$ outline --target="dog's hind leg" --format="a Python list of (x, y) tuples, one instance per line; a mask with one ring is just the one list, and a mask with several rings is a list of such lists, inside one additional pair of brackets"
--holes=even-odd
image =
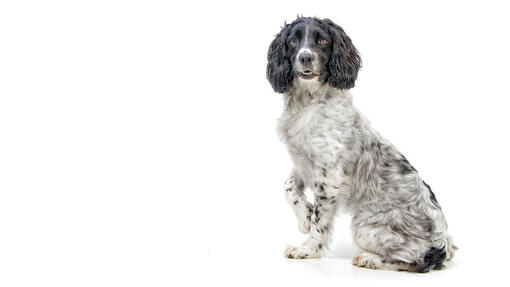
[(295, 214), (298, 221), (298, 230), (303, 233), (306, 234), (310, 232), (310, 224), (313, 207), (306, 199), (304, 192), (304, 184), (294, 170), (285, 183), (284, 189), (286, 198), (288, 202), (292, 208)]
[[(441, 269), (446, 256), (446, 252), (444, 248), (439, 248), (431, 247), (428, 241), (406, 233), (399, 232), (398, 228), (392, 227), (388, 224), (360, 223), (362, 224), (353, 224), (353, 241), (361, 251), (358, 255), (353, 258), (353, 263), (355, 266), (378, 269), (418, 272), (427, 272), (431, 269)], [(358, 223), (355, 215), (353, 220)]]
[(388, 262), (383, 259), (380, 255), (366, 251), (362, 251), (353, 257), (352, 263), (354, 266), (373, 269), (389, 270), (396, 271), (413, 271), (417, 268), (414, 264), (410, 264), (405, 262), (399, 261)]
[(360, 253), (353, 257), (352, 262), (353, 265), (355, 266), (374, 269), (378, 269), (382, 267), (384, 265), (383, 260), (380, 256), (374, 253), (369, 252), (365, 251), (360, 252)]

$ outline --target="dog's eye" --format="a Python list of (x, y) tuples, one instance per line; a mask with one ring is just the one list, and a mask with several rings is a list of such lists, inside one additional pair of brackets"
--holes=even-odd
[(321, 45), (325, 45), (329, 42), (328, 41), (324, 39), (321, 39), (317, 42)]
[(289, 43), (292, 47), (295, 47), (297, 44), (298, 43), (294, 40), (290, 40)]

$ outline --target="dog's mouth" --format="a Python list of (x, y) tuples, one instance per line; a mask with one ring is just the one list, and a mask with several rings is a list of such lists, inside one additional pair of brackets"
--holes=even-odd
[(314, 73), (310, 70), (306, 69), (308, 70), (301, 71), (300, 73), (300, 77), (304, 79), (311, 79), (320, 75), (318, 73)]

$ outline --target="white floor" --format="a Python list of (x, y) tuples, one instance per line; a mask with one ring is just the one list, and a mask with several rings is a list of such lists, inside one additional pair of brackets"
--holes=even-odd
[[(269, 235), (259, 244), (244, 246), (240, 244), (234, 243), (235, 248), (227, 251), (220, 248), (211, 247), (204, 258), (189, 258), (189, 265), (184, 267), (179, 277), (190, 285), (201, 284), (225, 284), (229, 286), (234, 286), (238, 284), (244, 286), (309, 286), (313, 284), (317, 286), (345, 286), (345, 284), (364, 283), (376, 284), (378, 286), (442, 286), (447, 283), (468, 282), (486, 283), (491, 282), (503, 282), (496, 279), (501, 275), (488, 275), (498, 269), (505, 269), (500, 266), (492, 266), (480, 263), (479, 258), (471, 258), (471, 264), (463, 262), (470, 248), (464, 248), (460, 250), (454, 260), (448, 263), (445, 269), (422, 274), (373, 270), (358, 268), (351, 265), (351, 258), (354, 253), (354, 248), (351, 243), (348, 226), (349, 218), (343, 216), (336, 225), (336, 238), (330, 251), (325, 258), (319, 259), (299, 260), (285, 259), (282, 255), (285, 245), (277, 243), (278, 239), (283, 242), (283, 238), (275, 238), (273, 244), (269, 244)], [(296, 244), (306, 237), (298, 235), (297, 228), (294, 233), (296, 237), (292, 238)], [(239, 234), (239, 238), (243, 238), (243, 234)]]

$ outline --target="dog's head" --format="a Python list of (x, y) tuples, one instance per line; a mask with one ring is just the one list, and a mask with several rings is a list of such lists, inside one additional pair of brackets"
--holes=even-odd
[(267, 78), (276, 92), (281, 93), (287, 92), (296, 81), (307, 82), (317, 81), (323, 84), (327, 83), (332, 87), (340, 89), (348, 89), (354, 87), (358, 71), (361, 66), (361, 59), (356, 49), (342, 28), (330, 20), (305, 17), (300, 17), (290, 24), (285, 24), (270, 45), (268, 53)]

